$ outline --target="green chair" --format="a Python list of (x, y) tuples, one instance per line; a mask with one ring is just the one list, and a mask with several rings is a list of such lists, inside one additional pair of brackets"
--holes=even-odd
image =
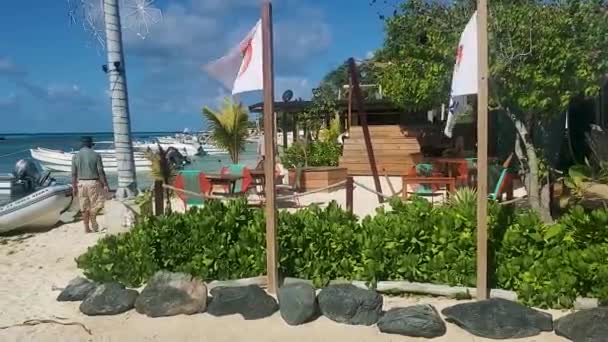
[[(423, 197), (431, 197), (431, 203), (433, 203), (433, 197), (437, 195), (442, 195), (442, 193), (436, 191), (438, 187), (435, 185), (420, 183), (414, 191), (407, 193)], [(415, 176), (430, 177), (434, 176), (433, 168), (433, 164), (417, 164), (414, 168)], [(403, 189), (406, 191), (408, 189)]]
[(243, 194), (250, 190), (252, 179), (250, 171), (246, 166), (239, 164), (232, 164), (228, 166), (221, 169), (221, 174), (226, 174), (244, 177), (236, 182), (234, 192), (238, 194)]
[[(201, 193), (208, 194), (211, 190), (211, 184), (205, 175), (205, 174), (197, 170), (181, 170), (178, 174), (174, 182), (174, 187), (196, 193)], [(190, 206), (199, 206), (204, 204), (204, 198), (186, 193), (178, 192), (178, 195), (185, 205), (186, 209)]]
[(488, 188), (494, 191), (488, 194), (488, 198), (492, 200), (500, 200), (505, 186), (508, 180), (508, 168), (500, 166), (494, 165), (488, 168)]

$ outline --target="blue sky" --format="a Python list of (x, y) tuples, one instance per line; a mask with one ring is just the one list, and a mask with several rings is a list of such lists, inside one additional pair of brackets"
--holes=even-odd
[[(105, 54), (79, 24), (70, 25), (66, 0), (19, 0), (4, 3), (0, 30), (0, 132), (52, 132), (111, 131), (111, 115), (108, 94), (108, 80), (100, 68), (105, 62)], [(156, 5), (163, 10), (164, 20), (153, 28), (145, 41), (126, 29), (124, 36), (132, 123), (134, 131), (180, 130), (184, 128), (199, 129), (204, 126), (200, 111), (203, 105), (215, 106), (225, 93), (220, 84), (211, 79), (201, 70), (201, 66), (222, 55), (251, 29), (259, 17), (259, 0), (157, 0)], [(378, 18), (378, 8), (370, 6), (369, 0), (274, 0), (275, 57), (275, 88), (278, 95), (287, 89), (292, 89), (296, 97), (309, 98), (311, 88), (315, 87), (324, 74), (349, 57), (363, 58), (383, 44), (383, 24)], [(249, 103), (259, 100), (261, 95), (253, 93), (242, 99)]]

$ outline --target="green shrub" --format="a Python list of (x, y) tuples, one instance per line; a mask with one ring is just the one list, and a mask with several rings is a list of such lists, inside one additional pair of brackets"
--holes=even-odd
[(193, 208), (185, 214), (172, 213), (164, 216), (148, 218), (138, 223), (130, 232), (117, 236), (110, 236), (103, 239), (76, 260), (78, 267), (83, 268), (87, 277), (97, 281), (117, 280), (131, 286), (138, 286), (148, 279), (156, 270), (180, 271), (189, 273), (205, 279), (229, 279), (256, 276), (265, 272), (265, 261), (264, 219), (261, 211), (248, 208), (246, 201), (232, 201), (229, 206), (215, 201), (207, 202), (203, 208)]
[[(319, 287), (334, 279), (366, 280), (372, 285), (381, 280), (402, 280), (474, 287), (476, 276), (476, 222), (475, 195), (468, 194), (443, 206), (433, 206), (423, 199), (415, 198), (409, 203), (393, 200), (391, 210), (379, 210), (375, 216), (361, 220), (332, 203), (325, 208), (314, 206), (292, 213), (281, 211), (278, 218), (279, 267), (282, 275), (310, 279)], [(210, 201), (202, 209), (192, 209), (185, 214), (173, 214), (142, 219), (129, 233), (104, 238), (77, 259), (78, 266), (84, 270), (86, 276), (97, 281), (117, 280), (131, 286), (138, 286), (158, 270), (183, 271), (206, 279), (230, 279), (255, 276), (265, 273), (265, 222), (262, 210), (249, 208), (245, 200), (223, 203)], [(546, 226), (533, 211), (516, 211), (491, 203), (489, 207), (489, 244), (491, 269), (495, 269), (492, 286), (517, 292), (521, 301), (532, 306), (570, 308), (577, 296), (595, 297), (608, 300), (608, 210), (585, 211), (575, 207), (554, 224)]]
[(338, 166), (340, 157), (342, 153), (342, 147), (335, 141), (316, 141), (306, 144), (299, 142), (295, 143), (285, 150), (281, 158), (283, 164), (287, 169), (292, 169), (298, 166), (320, 167), (323, 166)]

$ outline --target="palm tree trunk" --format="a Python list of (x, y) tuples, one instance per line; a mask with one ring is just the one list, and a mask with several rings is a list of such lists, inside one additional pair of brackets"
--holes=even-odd
[(111, 100), (112, 106), (114, 138), (116, 153), (118, 173), (118, 188), (115, 195), (119, 198), (129, 198), (135, 196), (138, 192), (137, 187), (133, 149), (131, 135), (130, 118), (125, 65), (123, 53), (122, 34), (119, 10), (118, 0), (104, 0), (103, 3), (106, 37), (106, 42), (108, 61), (107, 65), (110, 84)]

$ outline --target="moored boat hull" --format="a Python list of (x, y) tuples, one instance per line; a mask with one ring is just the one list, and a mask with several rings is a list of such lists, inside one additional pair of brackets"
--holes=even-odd
[(27, 196), (0, 207), (0, 233), (4, 233), (19, 228), (46, 228), (51, 227), (59, 222), (61, 214), (70, 208), (73, 199), (72, 194), (72, 187), (69, 185), (54, 185), (37, 191)]

